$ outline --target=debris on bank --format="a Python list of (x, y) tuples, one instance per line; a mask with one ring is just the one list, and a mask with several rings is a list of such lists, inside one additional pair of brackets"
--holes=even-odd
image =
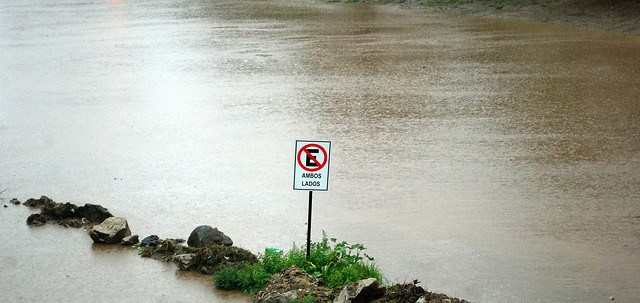
[[(104, 207), (88, 203), (80, 207), (70, 203), (57, 203), (44, 195), (37, 199), (32, 198), (22, 203), (26, 206), (41, 209), (40, 213), (30, 215), (27, 219), (27, 224), (31, 226), (40, 226), (49, 222), (68, 227), (86, 227), (91, 238), (96, 243), (127, 246), (138, 250), (140, 256), (162, 261), (175, 263), (180, 270), (195, 271), (211, 276), (224, 267), (241, 268), (259, 262), (258, 257), (247, 250), (233, 246), (233, 241), (221, 231), (208, 225), (202, 225), (195, 228), (190, 235), (186, 246), (183, 239), (162, 239), (156, 235), (149, 235), (139, 242), (139, 236), (132, 233), (125, 218), (115, 217)], [(267, 282), (265, 288), (254, 295), (254, 303), (305, 302), (323, 303), (327, 302), (342, 303), (370, 302), (381, 303), (469, 303), (464, 300), (429, 292), (420, 287), (416, 279), (411, 283), (383, 286), (374, 278), (354, 282), (331, 290), (322, 279), (311, 275), (294, 265), (271, 276)], [(15, 205), (22, 204), (18, 199), (12, 199), (11, 203)]]

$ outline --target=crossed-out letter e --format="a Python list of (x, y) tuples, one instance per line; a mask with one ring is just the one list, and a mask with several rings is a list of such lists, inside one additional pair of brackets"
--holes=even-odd
[[(312, 160), (310, 156), (308, 155), (311, 154), (315, 154), (319, 153), (319, 149), (312, 149), (308, 148), (307, 151), (308, 153), (306, 159), (306, 166), (309, 167), (317, 167), (316, 161)], [(313, 158), (317, 160), (316, 156), (314, 155), (313, 156)]]

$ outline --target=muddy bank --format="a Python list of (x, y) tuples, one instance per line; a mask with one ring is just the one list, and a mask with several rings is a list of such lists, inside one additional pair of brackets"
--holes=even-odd
[(364, 0), (357, 1), (349, 0), (331, 1), (327, 2), (342, 2), (346, 3), (363, 2), (375, 4), (396, 5), (406, 7), (464, 14), (488, 18), (496, 18), (563, 25), (575, 27), (587, 30), (624, 33), (640, 35), (640, 1), (636, 0), (604, 1), (591, 0), (585, 1), (561, 0), (489, 0), (485, 1), (457, 0)]
[[(78, 206), (69, 202), (58, 203), (43, 195), (38, 199), (29, 199), (23, 203), (16, 199), (11, 199), (11, 204), (16, 205), (22, 204), (32, 208), (40, 209), (40, 213), (30, 215), (27, 219), (27, 224), (36, 228), (48, 223), (77, 228), (84, 227), (95, 243), (126, 246), (137, 252), (141, 257), (152, 258), (159, 261), (175, 263), (181, 271), (196, 271), (206, 275), (212, 275), (225, 267), (241, 268), (260, 262), (257, 256), (245, 249), (233, 246), (230, 239), (224, 242), (217, 240), (213, 243), (204, 242), (208, 238), (212, 238), (209, 231), (205, 231), (200, 239), (194, 240), (197, 231), (202, 232), (204, 226), (197, 226), (189, 237), (188, 246), (183, 239), (162, 239), (155, 235), (151, 235), (138, 242), (138, 235), (131, 235), (126, 219), (114, 216), (104, 207), (88, 203), (83, 206)], [(398, 284), (387, 286), (382, 285), (374, 278), (351, 283), (331, 290), (321, 278), (313, 276), (294, 266), (270, 276), (265, 288), (254, 295), (254, 302), (376, 302), (396, 302), (400, 303), (429, 302), (468, 302), (441, 294), (429, 292), (416, 284), (420, 283), (416, 279), (412, 283)], [(121, 235), (117, 241), (104, 242), (95, 239), (91, 232), (104, 226), (113, 227), (116, 220), (123, 220), (128, 234)], [(215, 228), (209, 228), (218, 238), (227, 237)], [(192, 243), (197, 243), (197, 248)]]

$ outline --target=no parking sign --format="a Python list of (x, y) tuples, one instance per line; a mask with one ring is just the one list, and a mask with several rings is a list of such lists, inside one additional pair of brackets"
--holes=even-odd
[(294, 175), (294, 190), (324, 191), (328, 191), (329, 163), (331, 141), (312, 141), (296, 140)]

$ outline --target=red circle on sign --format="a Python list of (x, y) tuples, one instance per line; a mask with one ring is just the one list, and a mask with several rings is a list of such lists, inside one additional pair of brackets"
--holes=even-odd
[[(328, 158), (326, 150), (321, 146), (317, 144), (307, 144), (300, 149), (297, 155), (297, 162), (300, 166), (304, 170), (312, 172), (317, 171), (323, 168), (327, 163)], [(309, 147), (315, 147), (319, 148), (322, 152), (324, 156), (324, 160), (323, 163), (320, 163), (309, 153), (305, 150)], [(302, 164), (301, 157), (303, 153), (303, 152), (310, 158), (319, 166), (315, 168), (309, 168)]]

